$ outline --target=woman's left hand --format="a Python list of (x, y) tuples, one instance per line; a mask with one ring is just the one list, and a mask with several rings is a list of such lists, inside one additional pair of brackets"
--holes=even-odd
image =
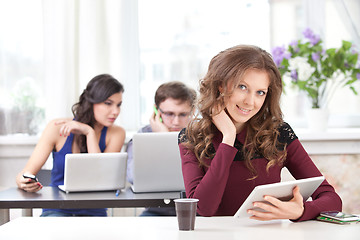
[(60, 132), (60, 136), (62, 136), (66, 137), (70, 135), (70, 133), (88, 135), (91, 130), (93, 130), (89, 125), (73, 120), (60, 120), (55, 123), (57, 125), (61, 125), (59, 132)]
[(300, 193), (300, 189), (297, 185), (293, 190), (293, 198), (289, 201), (282, 201), (274, 197), (270, 196), (264, 196), (264, 200), (270, 203), (260, 202), (254, 202), (254, 206), (262, 209), (267, 212), (263, 212), (252, 210), (248, 210), (248, 213), (254, 215), (249, 218), (262, 221), (278, 219), (286, 219), (295, 220), (301, 217), (304, 211), (303, 198)]

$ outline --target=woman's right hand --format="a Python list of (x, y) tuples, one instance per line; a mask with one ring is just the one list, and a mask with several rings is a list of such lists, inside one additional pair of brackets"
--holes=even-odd
[(21, 189), (28, 192), (36, 192), (42, 189), (43, 187), (41, 183), (39, 182), (37, 182), (29, 178), (25, 178), (20, 174), (19, 174), (16, 181), (19, 189)]
[(227, 144), (231, 146), (235, 145), (234, 144), (235, 139), (236, 135), (236, 130), (235, 126), (233, 122), (225, 111), (225, 109), (223, 109), (217, 114), (212, 116), (212, 121), (218, 129), (223, 135), (223, 140), (222, 142)]

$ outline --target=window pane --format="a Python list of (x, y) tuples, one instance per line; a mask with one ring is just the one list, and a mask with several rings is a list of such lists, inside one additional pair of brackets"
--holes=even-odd
[(12, 1), (1, 1), (0, 4), (0, 99), (0, 135), (19, 133), (23, 133), (36, 134), (45, 112), (41, 106), (42, 85), (42, 15), (41, 0), (14, 0)]
[[(285, 0), (260, 1), (240, 0), (208, 1), (193, 1), (139, 0), (139, 29), (142, 76), (140, 84), (141, 88), (141, 123), (146, 125), (151, 114), (154, 93), (158, 85), (166, 81), (180, 80), (197, 89), (198, 81), (206, 72), (210, 59), (221, 50), (239, 44), (250, 44), (257, 45), (270, 52), (273, 47), (288, 44), (295, 39), (301, 38), (303, 30), (309, 25), (314, 27), (311, 23), (314, 19), (322, 32), (324, 45), (328, 48), (340, 46), (342, 40), (352, 40), (345, 23), (336, 6), (335, 1)], [(356, 96), (346, 88), (339, 88), (330, 103), (330, 127), (360, 126), (360, 95)], [(294, 127), (307, 127), (306, 112), (310, 104), (307, 97), (297, 91), (286, 88), (287, 93), (283, 95), (282, 106), (286, 121), (290, 122)], [(355, 87), (360, 91), (360, 80)], [(354, 21), (359, 30), (358, 23)]]
[[(321, 36), (324, 44), (324, 48), (340, 48), (342, 40), (354, 42), (342, 15), (334, 1), (313, 1), (291, 0), (286, 1), (280, 0), (273, 0), (271, 4), (272, 33), (271, 36), (273, 46), (285, 46), (294, 40), (302, 39), (302, 33), (306, 27), (310, 27), (316, 34)], [(329, 123), (329, 127), (360, 127), (360, 95), (356, 95), (351, 92), (348, 87), (338, 87), (329, 104), (329, 110), (330, 114)], [(308, 97), (301, 93), (286, 86), (286, 94), (283, 94), (282, 101), (282, 109), (286, 120), (296, 127), (307, 127), (306, 117), (307, 113), (307, 109), (311, 106)], [(312, 12), (307, 15), (316, 15), (316, 24), (311, 25), (311, 16), (305, 15), (305, 7), (304, 3), (313, 4), (317, 7), (320, 6), (316, 4), (324, 4), (323, 8), (316, 10), (312, 5)], [(360, 91), (360, 80), (354, 85), (358, 92)], [(355, 21), (354, 23), (360, 29), (359, 23)]]
[(182, 81), (197, 90), (198, 80), (204, 76), (211, 58), (220, 51), (238, 44), (253, 44), (268, 50), (270, 41), (269, 5), (267, 0), (252, 1), (236, 0), (213, 1), (199, 0), (195, 1), (189, 0), (176, 1), (160, 0), (139, 0), (139, 31), (141, 70), (141, 124), (148, 124), (154, 102), (154, 95), (157, 88), (161, 83), (175, 80)]

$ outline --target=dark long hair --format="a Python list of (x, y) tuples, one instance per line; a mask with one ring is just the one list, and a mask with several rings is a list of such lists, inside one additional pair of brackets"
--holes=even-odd
[[(108, 74), (102, 74), (96, 76), (88, 83), (86, 88), (80, 96), (79, 101), (72, 106), (72, 110), (75, 120), (88, 125), (94, 128), (96, 122), (93, 110), (93, 104), (100, 103), (106, 101), (109, 97), (116, 93), (124, 92), (124, 88), (122, 84), (116, 79), (112, 76)], [(75, 135), (75, 141), (78, 145), (81, 153), (86, 153), (87, 151), (86, 137), (83, 135)]]
[[(281, 164), (284, 160), (286, 156), (286, 152), (284, 148), (278, 149), (279, 143), (277, 139), (279, 133), (277, 129), (283, 123), (282, 112), (280, 108), (280, 98), (282, 91), (282, 83), (281, 76), (270, 54), (258, 47), (249, 45), (238, 45), (221, 52), (211, 60), (206, 76), (200, 80), (200, 95), (198, 103), (198, 109), (201, 117), (196, 118), (189, 123), (186, 133), (187, 139), (183, 142), (190, 151), (194, 152), (200, 166), (206, 166), (204, 159), (213, 158), (215, 154), (212, 150), (212, 140), (216, 132), (216, 128), (212, 121), (213, 114), (219, 114), (212, 111), (220, 105), (222, 110), (225, 106), (225, 97), (230, 96), (234, 89), (238, 85), (237, 81), (241, 80), (247, 70), (255, 69), (265, 71), (270, 79), (270, 84), (264, 104), (257, 114), (250, 119), (246, 124), (247, 134), (243, 148), (246, 164), (248, 168), (256, 178), (257, 174), (250, 160), (257, 151), (268, 159), (267, 169), (276, 164)], [(220, 94), (219, 90), (220, 86), (224, 89), (225, 95)]]

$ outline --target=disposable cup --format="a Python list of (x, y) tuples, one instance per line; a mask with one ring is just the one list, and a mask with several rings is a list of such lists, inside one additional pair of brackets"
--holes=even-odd
[(178, 224), (179, 230), (188, 231), (194, 230), (195, 224), (196, 212), (198, 199), (188, 198), (185, 198), (181, 199), (176, 199), (174, 200), (175, 204), (177, 218), (178, 220)]

